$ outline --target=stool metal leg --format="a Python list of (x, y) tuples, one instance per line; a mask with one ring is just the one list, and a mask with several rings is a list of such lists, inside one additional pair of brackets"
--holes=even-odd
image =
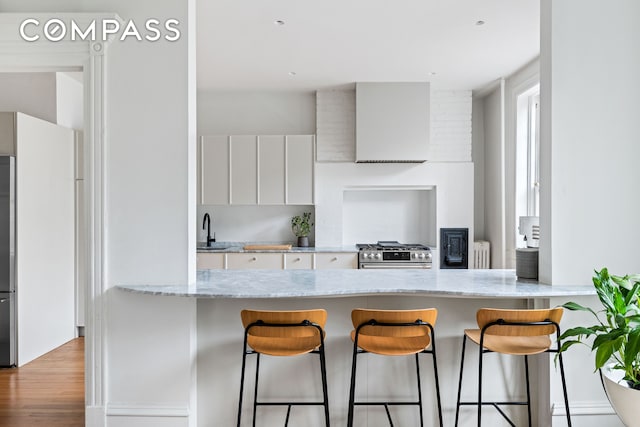
[(478, 410), (477, 423), (478, 427), (481, 427), (482, 400), (482, 376), (483, 354), (484, 356), (482, 341), (483, 341), (481, 337), (481, 343), (479, 347), (479, 367), (478, 376), (479, 380), (478, 389), (478, 400), (477, 404)]
[(527, 400), (528, 422), (528, 427), (532, 427), (531, 412), (530, 386), (529, 371), (528, 355), (525, 355), (524, 358), (525, 364), (526, 386)]
[(352, 358), (352, 368), (350, 386), (349, 405), (348, 410), (348, 414), (347, 427), (353, 427), (355, 388), (356, 372), (357, 354), (358, 356), (357, 348), (357, 344), (354, 342), (354, 346)]
[(257, 399), (258, 401), (258, 383), (259, 371), (260, 357), (260, 353), (256, 353), (257, 358), (256, 359), (255, 383), (254, 397), (253, 414), (253, 424), (252, 422), (253, 427), (257, 426), (256, 425)]
[(242, 367), (241, 374), (241, 380), (239, 396), (238, 416), (237, 419), (237, 427), (240, 427), (241, 423), (242, 404), (243, 398), (244, 381), (246, 362), (247, 353), (246, 346), (246, 334), (243, 349)]
[(561, 374), (561, 378), (563, 390), (565, 404), (568, 427), (572, 426), (570, 413), (569, 406), (565, 376), (563, 364), (562, 353), (559, 353), (558, 355)]
[(465, 351), (466, 341), (466, 333), (463, 337), (462, 350), (461, 355), (460, 370), (458, 388), (456, 408), (455, 418), (455, 422), (454, 426), (456, 427), (458, 426), (459, 414), (461, 395), (461, 390), (463, 374), (464, 362)]
[(431, 328), (431, 333), (432, 341), (431, 343), (432, 347), (431, 354), (433, 359), (433, 363), (435, 382), (437, 403), (439, 422), (439, 426), (443, 427), (442, 412), (440, 393), (439, 380), (437, 366), (436, 348), (435, 339), (433, 328)]
[(418, 353), (415, 354), (416, 372), (417, 379), (418, 397), (418, 401), (420, 420), (420, 426), (422, 427), (424, 426), (423, 417), (422, 399), (421, 386), (420, 375), (419, 362)]
[(326, 373), (326, 359), (324, 349), (324, 345), (322, 345), (319, 350), (319, 355), (321, 368), (321, 372), (323, 393), (324, 410), (326, 427), (330, 426), (329, 410), (328, 399), (327, 374)]

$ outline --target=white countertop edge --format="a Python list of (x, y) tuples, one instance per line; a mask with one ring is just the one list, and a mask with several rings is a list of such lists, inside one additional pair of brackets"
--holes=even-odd
[(197, 284), (151, 285), (130, 285), (120, 284), (115, 287), (128, 292), (152, 295), (181, 297), (231, 299), (312, 298), (387, 295), (405, 295), (459, 298), (535, 299), (595, 295), (592, 285), (569, 286), (540, 284), (536, 282), (517, 280), (514, 270), (327, 270), (199, 270)]

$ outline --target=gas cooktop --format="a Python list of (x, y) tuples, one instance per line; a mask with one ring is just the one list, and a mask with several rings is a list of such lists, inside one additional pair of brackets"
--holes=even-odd
[(429, 247), (421, 244), (404, 244), (397, 241), (378, 241), (377, 243), (365, 244), (356, 244), (356, 247), (360, 250), (369, 250), (373, 251), (378, 250), (396, 250), (394, 251), (403, 250), (429, 250)]

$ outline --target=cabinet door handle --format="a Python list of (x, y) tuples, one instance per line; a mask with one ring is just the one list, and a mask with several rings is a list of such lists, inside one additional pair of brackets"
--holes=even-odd
[(301, 261), (301, 258), (297, 257), (299, 258), (295, 258), (294, 261), (297, 262)]
[(255, 256), (251, 258), (251, 261), (256, 261), (257, 259)]
[(337, 261), (339, 259), (336, 257), (334, 257), (330, 260), (333, 262)]

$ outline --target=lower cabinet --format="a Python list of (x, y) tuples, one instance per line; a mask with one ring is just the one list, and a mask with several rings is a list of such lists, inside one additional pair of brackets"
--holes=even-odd
[(316, 253), (316, 269), (357, 269), (357, 253)]
[(313, 269), (313, 254), (309, 253), (303, 253), (305, 254), (297, 253), (284, 253), (284, 269)]
[(197, 253), (197, 269), (225, 269), (225, 253)]
[(270, 253), (252, 252), (250, 253), (227, 253), (227, 269), (283, 269), (283, 253)]
[(199, 252), (197, 256), (197, 269), (204, 269), (357, 269), (357, 253), (328, 253), (324, 252), (316, 253), (298, 253), (294, 252), (280, 253), (267, 252), (217, 253), (207, 253)]

